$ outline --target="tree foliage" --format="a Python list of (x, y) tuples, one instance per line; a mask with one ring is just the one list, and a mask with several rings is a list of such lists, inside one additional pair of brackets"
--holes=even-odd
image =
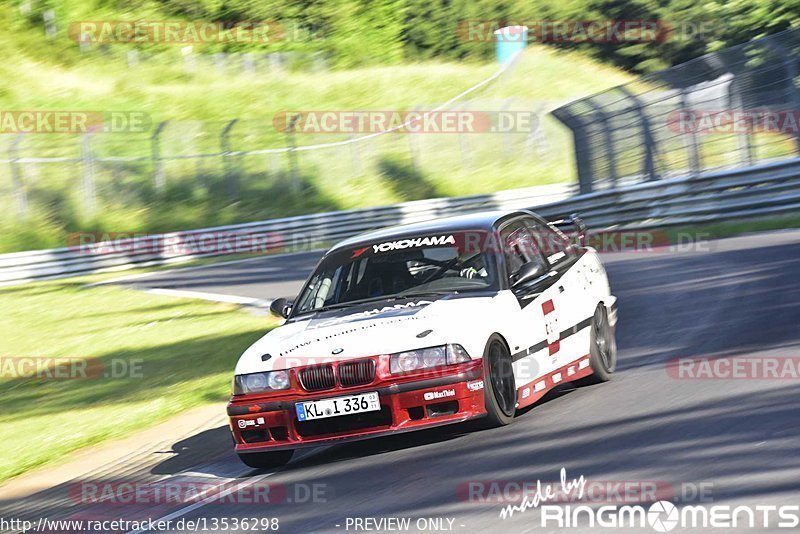
[[(227, 22), (281, 21), (304, 29), (308, 38), (287, 40), (262, 46), (274, 49), (324, 53), (337, 66), (348, 67), (363, 64), (389, 64), (437, 57), (453, 59), (488, 58), (494, 53), (494, 43), (486, 40), (467, 40), (458, 30), (467, 21), (493, 21), (497, 27), (515, 23), (535, 25), (540, 22), (613, 21), (658, 21), (661, 28), (668, 29), (657, 42), (611, 42), (603, 43), (547, 42), (549, 46), (579, 49), (596, 58), (639, 72), (648, 72), (682, 62), (708, 52), (800, 25), (800, 0), (374, 0), (130, 0), (125, 2), (118, 0), (18, 0), (19, 7), (26, 3), (34, 8), (25, 11), (29, 25), (41, 24), (41, 13), (53, 5), (61, 20), (80, 17), (109, 19), (152, 18), (154, 12), (165, 18)], [(217, 48), (228, 50), (252, 48), (252, 43), (230, 43)]]

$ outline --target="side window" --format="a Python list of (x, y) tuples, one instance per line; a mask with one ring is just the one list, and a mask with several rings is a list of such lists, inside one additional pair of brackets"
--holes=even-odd
[(536, 239), (540, 249), (550, 265), (556, 267), (561, 263), (570, 258), (572, 254), (572, 249), (567, 237), (559, 232), (555, 231), (549, 226), (533, 219), (527, 219), (524, 221)]
[(546, 268), (547, 265), (541, 253), (537, 242), (532, 231), (525, 221), (521, 220), (513, 222), (501, 230), (501, 238), (507, 270), (507, 274), (512, 281), (516, 274), (523, 265), (530, 262), (538, 262)]

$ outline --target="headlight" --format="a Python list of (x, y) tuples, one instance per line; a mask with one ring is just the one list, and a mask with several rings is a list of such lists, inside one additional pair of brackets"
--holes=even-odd
[(248, 374), (235, 376), (234, 381), (233, 394), (238, 395), (271, 391), (288, 389), (290, 384), (288, 371), (283, 370), (269, 372)]
[(393, 374), (401, 374), (424, 369), (440, 367), (447, 365), (469, 361), (471, 358), (467, 352), (461, 345), (455, 344), (445, 345), (410, 351), (406, 351), (390, 355), (390, 372)]

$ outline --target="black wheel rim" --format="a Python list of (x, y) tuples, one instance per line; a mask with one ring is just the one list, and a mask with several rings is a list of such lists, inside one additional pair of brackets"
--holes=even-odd
[(491, 381), (495, 398), (499, 407), (506, 416), (512, 416), (516, 405), (516, 391), (509, 358), (505, 349), (500, 343), (494, 343), (490, 349)]
[(606, 370), (610, 371), (614, 368), (615, 352), (614, 343), (610, 327), (604, 313), (599, 310), (595, 313), (594, 322), (594, 333), (595, 345), (597, 349), (599, 357)]

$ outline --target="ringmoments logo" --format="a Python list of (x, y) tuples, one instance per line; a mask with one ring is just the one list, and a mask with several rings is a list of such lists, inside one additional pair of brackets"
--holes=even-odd
[(610, 504), (597, 507), (590, 504), (564, 504), (583, 500), (589, 482), (582, 474), (579, 478), (567, 479), (566, 469), (562, 467), (558, 483), (544, 483), (537, 481), (534, 491), (525, 495), (518, 504), (510, 504), (503, 507), (499, 515), (503, 520), (532, 509), (539, 509), (539, 527), (560, 530), (572, 528), (649, 528), (658, 533), (670, 532), (678, 528), (759, 529), (787, 529), (800, 527), (800, 505), (761, 505), (686, 504), (680, 507), (668, 500), (659, 500), (650, 504)]
[(765, 529), (769, 530), (797, 528), (800, 524), (800, 506), (796, 505), (777, 506), (773, 505), (691, 505), (679, 507), (669, 501), (658, 501), (648, 506), (634, 505), (617, 506), (612, 505), (593, 508), (585, 505), (571, 506), (546, 505), (541, 508), (540, 527), (563, 529), (589, 526), (593, 528), (649, 528), (658, 533), (670, 532), (676, 529)]

